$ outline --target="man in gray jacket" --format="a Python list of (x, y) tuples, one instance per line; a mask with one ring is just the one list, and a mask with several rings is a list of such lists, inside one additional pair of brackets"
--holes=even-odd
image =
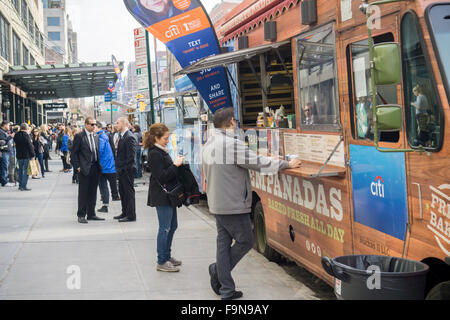
[[(249, 170), (259, 171), (265, 174), (275, 174), (279, 171), (289, 168), (296, 168), (300, 166), (300, 160), (293, 160), (289, 162), (273, 158), (263, 157), (250, 150), (236, 135), (237, 127), (233, 108), (225, 108), (216, 112), (213, 119), (215, 128), (215, 132), (209, 139), (202, 153), (202, 162), (206, 180), (209, 211), (216, 216), (217, 232), (217, 244), (216, 263), (210, 264), (209, 269), (212, 289), (225, 300), (236, 299), (242, 297), (243, 293), (235, 290), (235, 284), (230, 272), (252, 247), (254, 241), (250, 215), (252, 203), (252, 193)], [(232, 247), (232, 239), (236, 241)]]

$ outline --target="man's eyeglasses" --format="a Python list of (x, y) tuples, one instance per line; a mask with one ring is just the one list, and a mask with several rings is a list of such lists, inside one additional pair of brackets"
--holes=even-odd
[(308, 109), (303, 110), (306, 112), (310, 112), (312, 110)]
[(87, 125), (93, 126), (97, 126), (97, 123), (90, 123)]

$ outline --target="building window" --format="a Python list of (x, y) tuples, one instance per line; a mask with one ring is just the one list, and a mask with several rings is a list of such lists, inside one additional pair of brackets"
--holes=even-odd
[(61, 47), (57, 46), (53, 46), (52, 49), (53, 51), (59, 54), (63, 55), (64, 52), (63, 51)]
[(23, 45), (22, 47), (23, 59), (23, 65), (29, 65), (29, 52), (27, 48)]
[(24, 24), (26, 27), (28, 24), (28, 18), (27, 16), (28, 8), (27, 4), (25, 0), (21, 0), (21, 17)]
[(36, 63), (35, 64), (35, 59), (30, 53), (30, 65), (35, 65)]
[(13, 47), (13, 64), (14, 66), (21, 65), (20, 56), (20, 40), (17, 34), (13, 31), (13, 43), (12, 41)]
[(10, 39), (9, 28), (9, 24), (2, 14), (0, 14), (0, 55), (8, 61), (10, 61)]
[(429, 63), (430, 59), (425, 54), (426, 51), (418, 19), (415, 13), (409, 11), (402, 17), (401, 25), (403, 73), (404, 93), (407, 133), (408, 143), (414, 147), (422, 146), (427, 148), (436, 150), (440, 149), (442, 142), (443, 119), (441, 115), (441, 110), (439, 100), (439, 96)]
[(335, 131), (339, 129), (339, 111), (337, 95), (337, 67), (335, 49), (335, 43), (334, 26), (331, 24), (302, 35), (297, 38), (297, 50), (299, 93), (299, 103), (302, 127), (307, 130), (331, 131)]
[(42, 33), (40, 33), (40, 49), (42, 54), (44, 54), (44, 41)]
[(38, 48), (39, 48), (40, 34), (37, 24), (35, 24), (35, 43), (37, 47)]
[(48, 36), (49, 40), (54, 41), (58, 41), (62, 40), (60, 38), (60, 32), (48, 32)]
[(62, 8), (63, 6), (62, 1), (60, 0), (49, 0), (49, 8)]
[(60, 18), (58, 17), (48, 17), (47, 20), (47, 25), (50, 26), (60, 26)]
[(32, 38), (34, 38), (35, 37), (34, 32), (34, 20), (30, 10), (28, 10), (28, 26), (29, 32)]
[(16, 11), (19, 12), (19, 1), (21, 0), (11, 0), (12, 3)]

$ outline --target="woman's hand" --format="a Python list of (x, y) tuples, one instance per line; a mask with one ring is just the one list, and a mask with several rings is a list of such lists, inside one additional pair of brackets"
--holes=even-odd
[(177, 157), (174, 162), (173, 164), (177, 167), (181, 166), (183, 163), (185, 159), (185, 157), (181, 156), (177, 156)]

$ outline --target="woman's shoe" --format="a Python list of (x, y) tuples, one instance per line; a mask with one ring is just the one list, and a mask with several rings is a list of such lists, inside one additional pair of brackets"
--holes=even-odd
[(182, 261), (176, 260), (176, 259), (172, 257), (168, 260), (172, 263), (173, 266), (178, 267), (176, 266), (180, 266), (182, 265)]
[(157, 271), (170, 272), (179, 272), (180, 270), (180, 269), (172, 265), (173, 264), (169, 261), (167, 261), (167, 262), (161, 265), (159, 264), (157, 264)]

